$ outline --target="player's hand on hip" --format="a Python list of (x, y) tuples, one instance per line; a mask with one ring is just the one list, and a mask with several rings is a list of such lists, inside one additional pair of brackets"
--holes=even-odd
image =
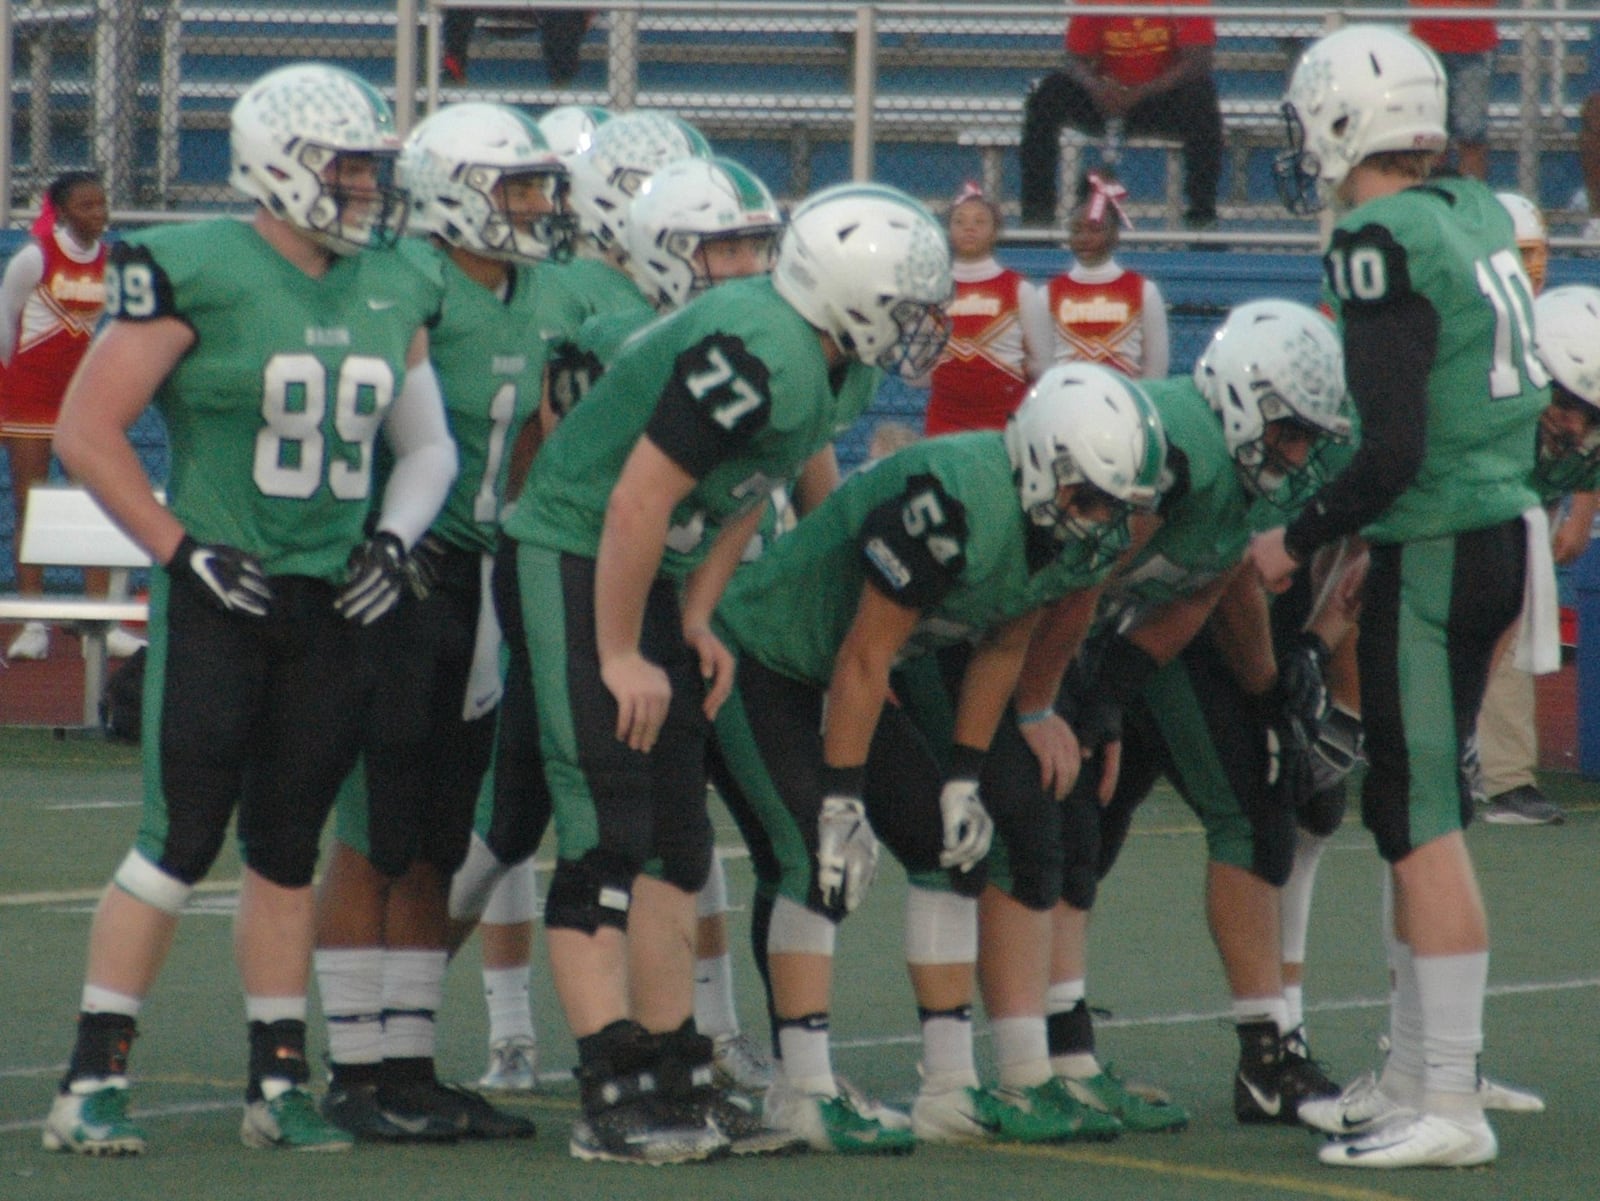
[(615, 699), (618, 710), (616, 737), (634, 750), (647, 753), (654, 747), (666, 718), (671, 699), (671, 685), (666, 672), (636, 651), (601, 663), (602, 680)]
[(171, 578), (199, 590), (199, 594), (215, 607), (226, 613), (262, 618), (268, 614), (272, 600), (271, 587), (262, 565), (255, 556), (227, 544), (202, 544), (186, 533), (165, 566)]

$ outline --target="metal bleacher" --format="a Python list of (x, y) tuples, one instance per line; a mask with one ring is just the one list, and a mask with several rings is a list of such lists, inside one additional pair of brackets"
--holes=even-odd
[[(744, 4), (658, 0), (603, 6), (560, 0), (539, 7), (595, 8), (577, 79), (562, 89), (548, 83), (518, 1), (328, 0), (317, 8), (231, 0), (138, 0), (116, 7), (137, 47), (121, 53), (134, 66), (111, 113), (131, 132), (128, 159), (111, 180), (115, 208), (187, 212), (232, 202), (225, 189), (227, 109), (247, 81), (276, 62), (313, 56), (346, 63), (395, 96), (395, 63), (402, 41), (424, 65), (410, 100), (418, 112), (455, 99), (499, 99), (537, 110), (564, 102), (672, 109), (698, 125), (727, 152), (746, 160), (787, 200), (860, 169), (864, 154), (873, 174), (932, 200), (950, 195), (964, 178), (981, 178), (1005, 197), (1017, 195), (1016, 143), (1029, 82), (1060, 61), (1063, 16), (1060, 4), (891, 3), (860, 5), (814, 0), (752, 0)], [(14, 203), (25, 203), (55, 167), (105, 159), (106, 86), (93, 83), (106, 45), (102, 5), (0, 0), (13, 11)], [(1574, 147), (1579, 87), (1593, 21), (1530, 15), (1506, 0), (1491, 127), (1493, 182), (1534, 194), (1557, 221), (1577, 184)], [(1294, 51), (1331, 18), (1403, 17), (1405, 10), (1351, 2), (1341, 10), (1238, 4), (1217, 8), (1220, 38), (1216, 59), (1229, 150), (1221, 208), (1226, 228), (1287, 228), (1271, 190), (1269, 160), (1282, 141), (1277, 104)], [(1135, 141), (1121, 166), (1141, 220), (1172, 226), (1177, 170), (1173, 146)], [(464, 6), (482, 10), (467, 83), (442, 83), (428, 56), (443, 12)], [(1068, 165), (1092, 146), (1069, 145)], [(857, 59), (868, 54), (865, 84)]]

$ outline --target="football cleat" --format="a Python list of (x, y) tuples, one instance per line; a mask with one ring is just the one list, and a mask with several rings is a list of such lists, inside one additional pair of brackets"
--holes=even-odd
[(323, 1116), (349, 1134), (358, 1142), (452, 1142), (462, 1133), (454, 1123), (432, 1114), (408, 1114), (388, 1111), (380, 1104), (376, 1083), (345, 1084), (330, 1084), (321, 1104)]
[(1106, 1065), (1098, 1075), (1085, 1078), (1058, 1077), (1072, 1097), (1086, 1107), (1115, 1118), (1122, 1130), (1141, 1133), (1181, 1131), (1188, 1125), (1189, 1117), (1186, 1110), (1167, 1097), (1146, 1086), (1131, 1086), (1116, 1075), (1110, 1065)]
[(1319, 1161), (1335, 1166), (1393, 1169), (1417, 1167), (1472, 1167), (1490, 1162), (1497, 1157), (1498, 1145), (1493, 1130), (1481, 1116), (1463, 1119), (1432, 1113), (1421, 1113), (1390, 1123), (1357, 1138), (1331, 1141), (1319, 1150)]
[(320, 1114), (310, 1094), (303, 1088), (296, 1086), (287, 1088), (274, 1097), (247, 1103), (240, 1131), (242, 1142), (249, 1148), (264, 1149), (276, 1147), (298, 1151), (341, 1152), (350, 1150), (354, 1142), (352, 1135), (335, 1125)]
[(1085, 1109), (1051, 1081), (1031, 1088), (992, 1088), (926, 1079), (913, 1105), (911, 1115), (913, 1133), (919, 1141), (957, 1143), (1009, 1142), (1020, 1143), (1053, 1143), (1081, 1137)]
[(722, 1087), (754, 1093), (764, 1092), (773, 1082), (773, 1066), (771, 1060), (748, 1035), (736, 1032), (718, 1035), (713, 1038), (713, 1068), (716, 1083)]
[(391, 1121), (396, 1117), (436, 1117), (442, 1125), (453, 1128), (465, 1139), (509, 1139), (534, 1137), (536, 1130), (533, 1121), (500, 1110), (472, 1090), (432, 1080), (405, 1084), (381, 1084), (378, 1091), (379, 1100)]
[(799, 1153), (807, 1149), (808, 1142), (795, 1132), (776, 1128), (767, 1124), (751, 1099), (738, 1093), (718, 1088), (708, 1088), (698, 1091), (696, 1102), (703, 1105), (705, 1114), (727, 1140), (729, 1154), (736, 1156), (775, 1156)]
[(536, 1041), (528, 1036), (514, 1036), (491, 1043), (487, 1070), (477, 1083), (478, 1088), (486, 1092), (503, 1093), (523, 1093), (536, 1091), (538, 1087), (538, 1051)]
[(714, 1124), (702, 1117), (698, 1123), (686, 1123), (665, 1113), (654, 1097), (644, 1095), (583, 1116), (574, 1125), (569, 1141), (569, 1153), (579, 1160), (662, 1165), (701, 1161), (728, 1153), (729, 1140)]
[(92, 1156), (118, 1156), (143, 1154), (146, 1149), (146, 1133), (127, 1116), (128, 1091), (126, 1079), (117, 1082), (82, 1080), (73, 1082), (68, 1091), (56, 1094), (41, 1135), (44, 1150), (68, 1152)]
[(1391, 1122), (1415, 1116), (1414, 1111), (1383, 1091), (1376, 1076), (1369, 1071), (1356, 1078), (1336, 1096), (1305, 1101), (1298, 1108), (1298, 1117), (1303, 1124), (1319, 1131), (1341, 1137), (1363, 1135)]
[[(780, 1078), (767, 1090), (763, 1114), (768, 1125), (798, 1137), (815, 1150), (847, 1154), (907, 1154), (915, 1148), (915, 1138), (906, 1115), (869, 1102), (859, 1101), (855, 1090), (842, 1091), (836, 1096), (804, 1093), (792, 1088)], [(899, 1120), (892, 1124), (887, 1120), (889, 1113)]]

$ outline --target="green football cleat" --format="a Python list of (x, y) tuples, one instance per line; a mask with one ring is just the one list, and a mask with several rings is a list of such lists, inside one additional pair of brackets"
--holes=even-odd
[(1170, 1100), (1141, 1089), (1131, 1089), (1107, 1065), (1098, 1075), (1087, 1078), (1059, 1078), (1073, 1097), (1086, 1107), (1115, 1117), (1124, 1129), (1131, 1132), (1176, 1132), (1185, 1128), (1190, 1120), (1186, 1110)]
[(93, 1156), (121, 1156), (142, 1154), (146, 1149), (145, 1131), (127, 1116), (128, 1092), (127, 1084), (85, 1080), (74, 1083), (69, 1091), (56, 1095), (44, 1126), (41, 1142), (44, 1149)]
[(789, 1087), (782, 1079), (773, 1083), (766, 1096), (764, 1115), (768, 1126), (801, 1138), (814, 1150), (846, 1154), (906, 1154), (914, 1150), (916, 1139), (911, 1130), (868, 1114), (849, 1091), (833, 1097), (804, 1093)]
[(350, 1150), (355, 1142), (353, 1136), (326, 1119), (319, 1111), (310, 1093), (297, 1085), (287, 1089), (270, 1100), (264, 1099), (247, 1103), (240, 1131), (243, 1144), (256, 1149), (281, 1148), (300, 1151), (341, 1152)]
[[(1086, 1137), (1083, 1131), (1087, 1109), (1048, 1084), (1021, 1089), (962, 1086), (930, 1089), (926, 1083), (912, 1107), (913, 1130), (919, 1141), (962, 1143), (1053, 1143)], [(1106, 1116), (1094, 1113), (1094, 1120), (1103, 1122)]]

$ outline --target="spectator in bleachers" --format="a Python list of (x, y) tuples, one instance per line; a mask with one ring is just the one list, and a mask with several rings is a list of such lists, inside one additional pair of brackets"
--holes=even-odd
[(1086, 193), (1068, 221), (1068, 245), (1075, 259), (1069, 269), (1051, 280), (1044, 291), (1052, 337), (1045, 347), (1045, 359), (1034, 366), (1036, 376), (1053, 363), (1087, 361), (1110, 367), (1134, 378), (1159, 379), (1167, 376), (1171, 357), (1165, 301), (1155, 281), (1122, 266), (1114, 257), (1124, 216), (1121, 206), (1122, 187), (1114, 181), (1091, 172)]
[[(1190, 229), (1214, 226), (1221, 166), (1222, 120), (1213, 72), (1216, 26), (1212, 18), (1150, 16), (1077, 16), (1070, 18), (1065, 35), (1066, 63), (1036, 82), (1027, 98), (1020, 148), (1023, 222), (1032, 226), (1054, 226), (1060, 155), (1058, 133), (1066, 125), (1098, 137), (1118, 122), (1130, 135), (1149, 134), (1172, 137), (1182, 142), (1187, 203), (1185, 225)], [(1200, 0), (1178, 0), (1189, 5)]]
[[(1411, 34), (1438, 54), (1446, 73), (1449, 92), (1447, 127), (1450, 139), (1447, 161), (1461, 174), (1482, 180), (1488, 177), (1488, 120), (1494, 55), (1499, 39), (1493, 18), (1432, 18), (1416, 17), (1411, 22)], [(1409, 0), (1412, 8), (1484, 8), (1483, 0)]]
[(483, 10), (459, 8), (446, 10), (443, 23), (444, 52), (441, 66), (452, 81), (461, 83), (466, 81), (471, 36), (480, 11), (525, 22), (539, 31), (542, 53), (551, 84), (560, 88), (573, 80), (579, 68), (581, 42), (594, 16), (592, 10), (554, 9), (534, 9), (525, 13), (508, 13), (503, 10)]
[(952, 255), (956, 294), (947, 309), (952, 322), (952, 336), (932, 374), (924, 431), (930, 435), (969, 430), (1000, 428), (1021, 401), (1040, 363), (1048, 365), (1052, 334), (1040, 290), (1018, 272), (1001, 266), (993, 256), (1002, 224), (1001, 208), (971, 181), (953, 199), (946, 223)]

